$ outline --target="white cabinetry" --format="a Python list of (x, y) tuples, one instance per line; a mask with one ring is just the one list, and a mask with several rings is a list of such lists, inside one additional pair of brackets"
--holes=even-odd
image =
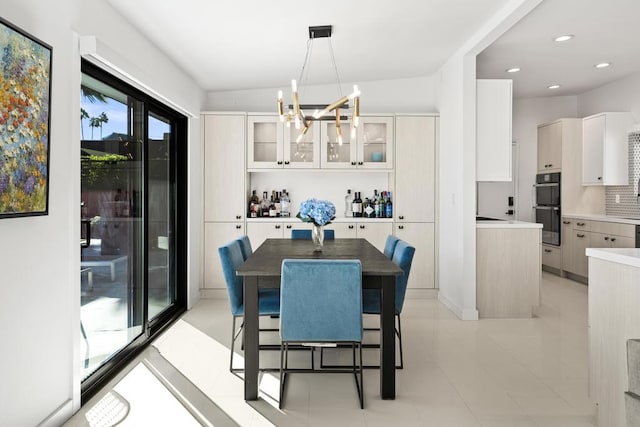
[(357, 167), (367, 169), (393, 169), (393, 117), (389, 116), (361, 116), (359, 126), (357, 130)]
[(485, 79), (476, 81), (476, 136), (477, 140), (476, 161), (476, 181), (512, 181), (512, 79)]
[(215, 289), (224, 289), (225, 285), (217, 250), (231, 240), (244, 234), (245, 204), (245, 172), (243, 167), (245, 155), (245, 115), (241, 113), (233, 114), (202, 114), (203, 125), (202, 132), (204, 144), (204, 258), (204, 288)]
[(633, 123), (633, 119), (630, 113), (601, 113), (583, 118), (583, 185), (628, 185), (628, 132)]
[(562, 121), (555, 122), (538, 126), (538, 149), (537, 156), (538, 172), (561, 172), (562, 159)]

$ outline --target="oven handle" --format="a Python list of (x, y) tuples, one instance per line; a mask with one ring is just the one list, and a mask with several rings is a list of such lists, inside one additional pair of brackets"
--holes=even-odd
[(545, 187), (558, 186), (561, 184), (559, 183), (543, 183), (541, 184), (534, 184), (534, 187)]
[(556, 211), (560, 209), (559, 207), (555, 206), (534, 206), (534, 209), (547, 210), (552, 210)]

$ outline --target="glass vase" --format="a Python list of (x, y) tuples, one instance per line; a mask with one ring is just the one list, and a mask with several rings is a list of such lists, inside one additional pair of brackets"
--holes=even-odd
[(314, 247), (314, 251), (321, 252), (323, 248), (324, 236), (324, 225), (318, 225), (314, 224), (312, 227), (312, 240)]

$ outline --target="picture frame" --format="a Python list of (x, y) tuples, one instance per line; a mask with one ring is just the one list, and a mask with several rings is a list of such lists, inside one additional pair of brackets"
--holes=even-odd
[(49, 201), (49, 178), (52, 56), (52, 47), (0, 17), (0, 219), (5, 218), (48, 215)]

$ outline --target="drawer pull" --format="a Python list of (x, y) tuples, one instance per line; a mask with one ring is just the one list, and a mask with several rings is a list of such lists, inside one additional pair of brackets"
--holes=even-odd
[(615, 242), (616, 240), (616, 238), (611, 238), (611, 242)]
[(550, 253), (553, 251), (549, 249), (544, 249), (545, 252)]
[(349, 229), (353, 229), (355, 227), (353, 225), (349, 225), (348, 227)]
[(275, 225), (276, 230), (277, 229), (280, 229), (282, 227), (279, 225)]
[(583, 238), (586, 236), (583, 234), (577, 234), (577, 237), (579, 238)]
[(282, 165), (284, 163), (281, 161), (277, 161), (278, 166), (279, 165)]
[(237, 228), (235, 229), (241, 229), (241, 227), (243, 226), (239, 225), (234, 226)]
[(403, 225), (399, 225), (398, 227), (400, 230), (404, 229), (404, 226)]
[(585, 223), (583, 222), (577, 222), (576, 225), (579, 226), (585, 226)]
[(606, 235), (604, 238), (605, 241), (608, 241), (609, 239), (608, 235), (607, 237)]
[(292, 227), (292, 225), (287, 225), (286, 227), (287, 229), (291, 229)]
[(238, 220), (242, 218), (242, 216), (240, 215), (236, 215), (236, 219), (238, 219)]
[(571, 224), (571, 221), (563, 221), (563, 224)]
[(399, 216), (398, 218), (401, 220), (405, 219), (404, 218), (404, 216)]
[(365, 229), (365, 226), (364, 225), (360, 225), (359, 228), (361, 229)]

